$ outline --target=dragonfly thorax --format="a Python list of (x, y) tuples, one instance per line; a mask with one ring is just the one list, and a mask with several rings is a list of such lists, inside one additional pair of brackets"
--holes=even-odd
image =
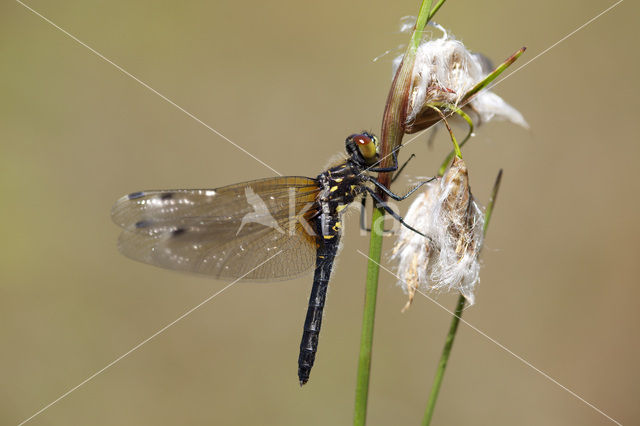
[(342, 227), (341, 218), (343, 210), (354, 201), (357, 196), (363, 191), (364, 179), (362, 179), (362, 169), (351, 161), (347, 160), (342, 163), (337, 165), (318, 175), (317, 180), (321, 189), (317, 199), (319, 216), (316, 220), (318, 236), (324, 240), (329, 240), (340, 233)]

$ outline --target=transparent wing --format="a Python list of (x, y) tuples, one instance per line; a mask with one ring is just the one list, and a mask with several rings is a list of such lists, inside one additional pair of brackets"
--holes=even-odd
[(246, 182), (215, 189), (148, 191), (129, 194), (117, 201), (112, 210), (112, 220), (124, 229), (119, 238), (119, 250), (129, 258), (165, 268), (200, 273), (220, 278), (240, 278), (258, 280), (268, 280), (292, 278), (309, 270), (315, 264), (316, 242), (310, 219), (317, 213), (316, 197), (319, 191), (317, 180), (304, 177), (278, 177)]

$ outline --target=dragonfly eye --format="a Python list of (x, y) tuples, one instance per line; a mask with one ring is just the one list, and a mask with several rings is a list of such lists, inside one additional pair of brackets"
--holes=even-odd
[(367, 133), (364, 133), (353, 136), (353, 139), (356, 143), (360, 152), (364, 158), (366, 162), (370, 164), (376, 161), (377, 153), (377, 138), (374, 136)]

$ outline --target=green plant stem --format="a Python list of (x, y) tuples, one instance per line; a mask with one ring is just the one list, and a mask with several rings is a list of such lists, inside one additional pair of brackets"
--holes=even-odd
[[(426, 104), (431, 108), (437, 112), (440, 116), (442, 121), (446, 127), (450, 135), (451, 140), (454, 147), (453, 150), (457, 158), (462, 159), (462, 154), (460, 148), (453, 132), (447, 121), (446, 117), (442, 111), (439, 107), (432, 105)], [(443, 170), (438, 174), (443, 175)]]
[(354, 418), (354, 425), (361, 426), (365, 425), (366, 418), (372, 351), (373, 334), (377, 294), (379, 271), (379, 264), (381, 256), (382, 246), (382, 238), (383, 234), (378, 229), (377, 224), (381, 224), (384, 218), (384, 210), (380, 208), (374, 208), (373, 212), (369, 253), (369, 259), (367, 269), (367, 278), (361, 336), (360, 350), (357, 374), (356, 399)]
[(445, 343), (432, 386), (425, 414), (422, 423), (423, 426), (427, 426), (430, 424), (441, 385), (448, 360), (451, 351), (458, 326), (466, 300), (461, 294), (458, 299), (456, 308)]
[(483, 229), (483, 237), (486, 237), (487, 230), (492, 216), (493, 211), (496, 201), (501, 182), (503, 171), (504, 170), (500, 169), (496, 178), (485, 212), (485, 217)]
[[(453, 316), (450, 327), (435, 375), (422, 424), (422, 426), (426, 426), (430, 425), (439, 392), (458, 327), (464, 307), (466, 299), (460, 294), (457, 302), (456, 309)], [(502, 178), (502, 168), (498, 173), (485, 213), (485, 218), (483, 228), (483, 236), (486, 236), (487, 229), (490, 221)]]
[[(458, 148), (461, 149), (470, 139), (473, 134), (474, 130), (474, 125), (472, 120), (470, 116), (461, 109), (454, 105), (448, 104), (433, 104), (436, 106), (442, 106), (454, 112), (462, 117), (467, 123), (469, 127), (468, 133), (460, 144)], [(454, 148), (445, 159), (442, 163), (438, 171), (438, 176), (442, 176), (444, 173), (447, 167), (451, 162), (453, 158), (457, 154)]]
[[(450, 154), (446, 157), (439, 170), (439, 176), (443, 175), (447, 166), (455, 155), (462, 158), (460, 149), (469, 139), (473, 131), (473, 123), (470, 118), (460, 107), (453, 105), (435, 105), (431, 106), (440, 114), (450, 134), (454, 147)], [(424, 426), (428, 426), (431, 421), (448, 361), (452, 348), (465, 303), (465, 298), (460, 293), (445, 343), (435, 375), (422, 424)], [(489, 84), (517, 59), (525, 51), (524, 47), (512, 55), (481, 81), (464, 96), (461, 106), (466, 105), (472, 97)], [(470, 127), (467, 137), (458, 145), (445, 117), (439, 107), (444, 107), (462, 116)], [(483, 227), (483, 233), (485, 237), (491, 217), (502, 177), (502, 170), (500, 170), (496, 179), (490, 199), (485, 212), (485, 219)]]
[[(381, 167), (389, 166), (391, 152), (400, 146), (405, 131), (406, 108), (407, 100), (411, 84), (411, 78), (417, 49), (422, 39), (423, 31), (429, 20), (443, 4), (445, 0), (440, 0), (432, 10), (432, 0), (423, 0), (412, 36), (406, 52), (392, 84), (385, 107), (381, 132), (381, 152), (382, 160)], [(382, 229), (377, 233), (376, 223), (383, 223), (384, 215), (384, 210), (374, 205), (374, 209), (372, 217), (369, 258), (368, 262), (359, 360), (357, 373), (356, 396), (354, 414), (354, 426), (365, 426), (366, 417), (370, 376), (375, 311), (382, 244)], [(390, 173), (381, 173), (378, 177), (380, 182), (388, 187), (390, 183)]]
[(420, 8), (413, 33), (412, 33), (409, 45), (406, 51), (415, 51), (418, 47), (422, 38), (424, 29), (426, 26), (429, 20), (437, 11), (444, 1), (440, 1), (436, 8), (431, 13), (432, 0), (426, 0), (421, 3)]

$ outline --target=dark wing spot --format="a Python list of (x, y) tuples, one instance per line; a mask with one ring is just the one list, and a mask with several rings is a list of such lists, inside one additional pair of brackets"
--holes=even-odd
[(142, 228), (146, 228), (150, 226), (151, 226), (152, 222), (148, 220), (141, 220), (135, 223), (135, 227), (139, 229)]
[(160, 199), (163, 200), (168, 200), (173, 198), (173, 193), (164, 193), (160, 195)]
[(130, 200), (140, 198), (144, 196), (146, 194), (143, 192), (133, 192), (128, 195), (128, 197)]
[(186, 229), (184, 228), (177, 228), (171, 232), (171, 235), (174, 237), (176, 237), (185, 233), (186, 231)]

